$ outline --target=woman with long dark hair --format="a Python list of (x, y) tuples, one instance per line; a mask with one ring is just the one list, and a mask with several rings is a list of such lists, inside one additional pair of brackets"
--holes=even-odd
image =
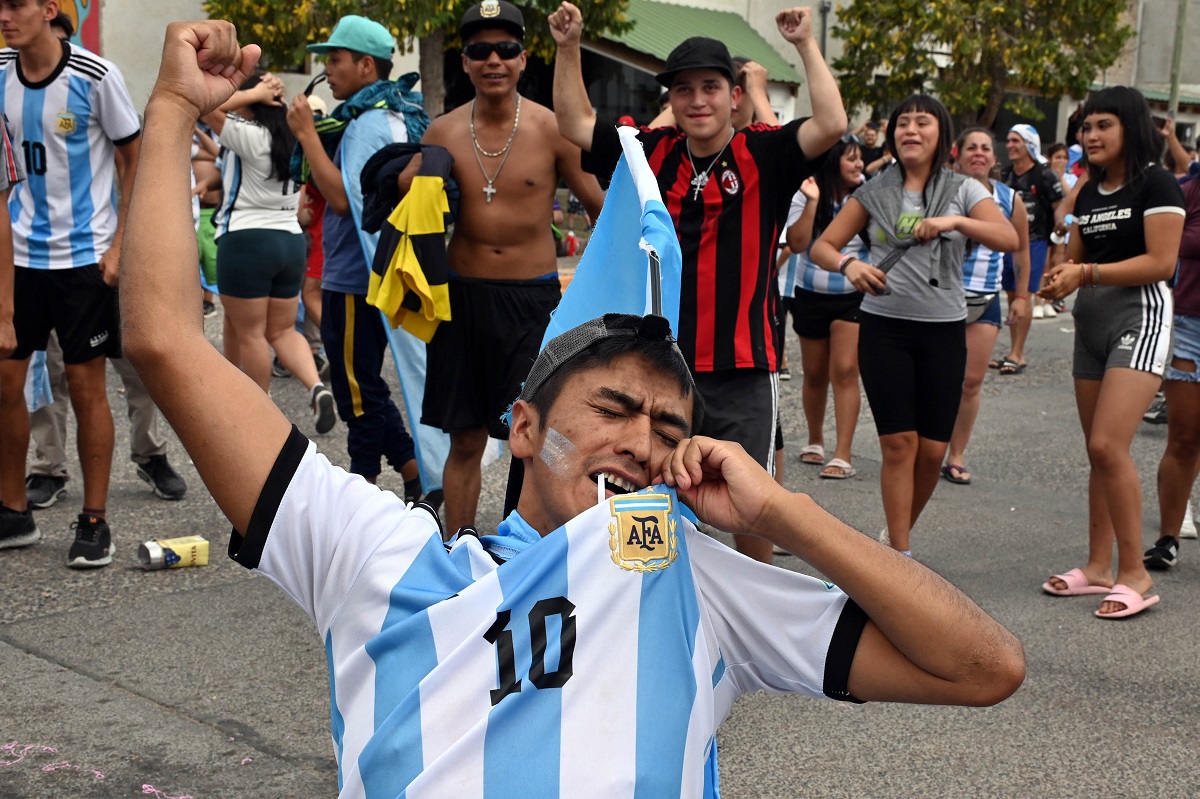
[[(800, 340), (803, 371), (802, 403), (808, 429), (808, 444), (801, 449), (801, 462), (823, 466), (820, 476), (827, 479), (845, 479), (856, 475), (851, 448), (860, 408), (858, 364), (858, 311), (863, 295), (846, 277), (825, 271), (810, 260), (809, 244), (826, 229), (843, 206), (848, 196), (863, 183), (863, 162), (859, 143), (849, 134), (833, 145), (815, 175), (805, 180), (793, 200), (786, 230), (787, 247), (796, 255), (791, 309), (794, 329)], [(824, 429), (826, 398), (832, 381), (837, 442), (832, 458), (825, 464)], [(841, 252), (869, 262), (870, 252), (864, 228)]]
[(305, 241), (298, 222), (299, 186), (289, 178), (289, 160), (296, 140), (287, 123), (283, 83), (270, 74), (251, 76), (223, 107), (203, 119), (219, 135), (222, 147), (221, 168), (225, 197), (216, 215), (218, 287), (225, 312), (224, 355), (269, 394), (271, 375), (271, 351), (307, 387), (317, 433), (327, 433), (337, 421), (333, 394), (321, 383), (310, 346), (294, 326), (306, 263)]
[[(984, 186), (946, 168), (953, 140), (953, 126), (945, 107), (931, 96), (913, 95), (900, 103), (890, 117), (886, 140), (898, 163), (854, 193), (811, 249), (812, 260), (824, 269), (842, 274), (865, 295), (860, 308), (859, 368), (875, 421), (883, 457), (881, 482), (887, 538), (893, 548), (910, 555), (910, 531), (935, 488), (959, 407), (966, 360), (965, 325), (966, 310), (962, 266), (967, 238), (1002, 252), (1017, 248), (1017, 235)], [(873, 265), (840, 251), (867, 226)]]
[[(1066, 261), (1050, 270), (1040, 293), (1049, 300), (1062, 298), (1079, 289), (1073, 310), (1076, 333), (1072, 368), (1078, 412), (1089, 457), (1089, 556), (1085, 566), (1052, 576), (1042, 588), (1053, 595), (1106, 594), (1096, 615), (1105, 619), (1135, 615), (1159, 600), (1158, 595), (1146, 596), (1153, 582), (1142, 560), (1142, 498), (1139, 478), (1130, 450), (1134, 434), (1163, 377), (1171, 342), (1172, 298), (1167, 283), (1176, 268), (1184, 222), (1184, 198), (1175, 177), (1157, 164), (1161, 148), (1145, 98), (1135, 89), (1118, 85), (1093, 94), (1084, 106), (1083, 144), (1088, 164), (1088, 181), (1078, 193)], [(1112, 560), (1114, 538), (1117, 546), (1117, 571), (1114, 585)]]

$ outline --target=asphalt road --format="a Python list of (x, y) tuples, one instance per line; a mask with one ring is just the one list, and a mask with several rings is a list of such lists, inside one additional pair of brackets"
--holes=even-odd
[[(1049, 573), (1081, 565), (1085, 556), (1086, 464), (1069, 378), (1071, 317), (1034, 322), (1027, 372), (1014, 377), (987, 376), (983, 409), (969, 455), (975, 483), (965, 488), (942, 482), (913, 535), (917, 558), (962, 588), (1021, 638), (1027, 650), (1028, 678), (1016, 696), (992, 709), (843, 704), (759, 694), (738, 703), (719, 737), (724, 797), (1145, 797), (1149, 799), (1200, 796), (1200, 776), (1191, 747), (1200, 728), (1196, 608), (1200, 606), (1200, 550), (1185, 540), (1180, 567), (1157, 579), (1162, 603), (1136, 619), (1118, 622), (1093, 618), (1098, 598), (1051, 598), (1038, 588)], [(224, 557), (229, 529), (177, 441), (169, 456), (190, 483), (186, 499), (174, 503), (156, 500), (125, 459), (128, 438), (118, 380), (110, 374), (110, 398), (120, 418), (109, 510), (117, 549), (114, 565), (94, 572), (74, 572), (63, 565), (81, 495), (76, 464), (66, 500), (37, 515), (46, 540), (28, 549), (0, 551), (0, 797), (45, 797), (314, 797), (336, 795), (337, 779), (329, 733), (328, 685), (322, 643), (309, 623), (277, 588)], [(879, 450), (865, 401), (854, 451), (859, 476), (845, 482), (823, 481), (797, 459), (806, 435), (799, 400), (798, 359), (792, 361), (797, 378), (782, 384), (783, 423), (788, 442), (786, 486), (807, 493), (860, 530), (875, 533), (884, 524), (878, 489)], [(139, 541), (192, 534), (207, 536), (214, 552), (209, 567), (144, 573), (134, 557)], [(1153, 476), (1165, 442), (1165, 428), (1143, 425), (1133, 446), (1146, 494), (1144, 539), (1152, 542), (1159, 530)], [(276, 380), (272, 394), (304, 432), (312, 432), (303, 390), (294, 380)], [(499, 521), (505, 464), (486, 471), (480, 528)], [(334, 462), (346, 464), (343, 426), (318, 441)], [(400, 475), (386, 474), (382, 485), (400, 491)], [(207, 321), (210, 336), (219, 335), (217, 320)], [(212, 408), (215, 419), (237, 410)], [(779, 566), (802, 568), (789, 556)]]

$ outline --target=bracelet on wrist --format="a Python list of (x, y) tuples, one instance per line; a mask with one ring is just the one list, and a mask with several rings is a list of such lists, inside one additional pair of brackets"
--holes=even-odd
[(852, 255), (847, 255), (840, 259), (837, 265), (837, 272), (845, 277), (845, 272), (850, 263), (857, 259)]

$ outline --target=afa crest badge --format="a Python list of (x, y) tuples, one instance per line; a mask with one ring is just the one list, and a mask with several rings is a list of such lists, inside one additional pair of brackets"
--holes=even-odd
[(75, 114), (68, 110), (60, 112), (57, 116), (56, 127), (56, 133), (63, 136), (67, 136), (76, 132), (77, 128), (77, 122)]
[(613, 561), (622, 569), (641, 572), (664, 570), (675, 560), (678, 554), (678, 544), (676, 519), (672, 515), (672, 502), (670, 494), (650, 494), (615, 496), (609, 499), (612, 517), (609, 525), (611, 554)]
[(484, 18), (492, 18), (497, 17), (500, 13), (500, 6), (497, 0), (485, 0), (481, 3), (480, 16)]

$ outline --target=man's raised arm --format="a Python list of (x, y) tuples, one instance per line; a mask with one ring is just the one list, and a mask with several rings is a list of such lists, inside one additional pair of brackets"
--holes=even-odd
[(557, 44), (553, 85), (553, 97), (556, 120), (561, 135), (585, 151), (591, 151), (593, 133), (596, 117), (588, 97), (582, 73), (580, 42), (582, 31), (582, 15), (577, 7), (569, 2), (563, 2), (560, 8), (548, 17), (551, 33)]
[(290, 424), (261, 389), (220, 354), (205, 338), (200, 312), (196, 238), (192, 222), (189, 185), (191, 136), (198, 116), (220, 106), (253, 70), (260, 54), (257, 45), (239, 47), (233, 25), (219, 20), (168, 25), (159, 76), (146, 109), (140, 167), (136, 175), (122, 249), (120, 292), (124, 350), (155, 401), (177, 433), (217, 503), (236, 528), (245, 531), (260, 492), (290, 430)]
[(836, 81), (812, 35), (812, 8), (803, 7), (780, 11), (776, 17), (777, 26), (784, 38), (795, 46), (803, 63), (808, 84), (812, 116), (801, 125), (798, 136), (801, 148), (807, 158), (814, 158), (826, 152), (847, 130), (848, 120)]

